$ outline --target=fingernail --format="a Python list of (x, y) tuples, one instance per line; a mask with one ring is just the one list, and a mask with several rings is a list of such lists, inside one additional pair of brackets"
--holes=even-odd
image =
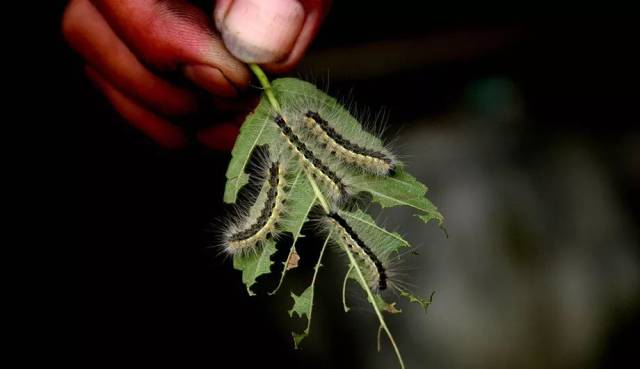
[(247, 63), (266, 63), (273, 62), (283, 59), (291, 50), (304, 22), (305, 15), (304, 8), (297, 0), (235, 0), (226, 10), (225, 14), (216, 14), (216, 22), (228, 50), (237, 58)]
[(186, 77), (199, 86), (204, 89), (215, 95), (225, 97), (233, 97), (237, 96), (238, 92), (226, 78), (220, 70), (214, 67), (200, 64), (200, 65), (186, 65), (183, 72)]

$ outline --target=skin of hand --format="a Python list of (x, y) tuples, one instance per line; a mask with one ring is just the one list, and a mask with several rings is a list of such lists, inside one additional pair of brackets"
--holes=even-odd
[(318, 30), (330, 5), (330, 0), (221, 0), (215, 2), (212, 16), (185, 0), (71, 0), (67, 6), (62, 23), (62, 31), (68, 43), (84, 60), (86, 74), (106, 97), (121, 116), (160, 145), (169, 148), (180, 148), (186, 146), (193, 130), (186, 129), (184, 122), (193, 121), (214, 123), (195, 130), (194, 136), (197, 141), (213, 149), (230, 150), (244, 117), (255, 105), (257, 98), (248, 91), (252, 76), (245, 63), (257, 63), (271, 73), (282, 73), (290, 70), (299, 62)]

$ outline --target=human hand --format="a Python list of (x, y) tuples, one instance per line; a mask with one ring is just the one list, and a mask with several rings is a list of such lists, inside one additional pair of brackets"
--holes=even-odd
[[(191, 119), (213, 122), (211, 126), (197, 130), (195, 136), (198, 141), (214, 149), (227, 150), (231, 148), (244, 117), (253, 106), (246, 90), (252, 77), (244, 63), (259, 63), (267, 70), (275, 73), (286, 72), (298, 63), (315, 35), (329, 7), (330, 0), (220, 0), (215, 2), (214, 15), (215, 24), (203, 10), (184, 0), (70, 0), (64, 15), (62, 29), (67, 41), (84, 60), (86, 73), (124, 118), (155, 141), (168, 148), (184, 147), (188, 141), (188, 130), (179, 123)], [(203, 91), (207, 92), (206, 99), (202, 99)]]

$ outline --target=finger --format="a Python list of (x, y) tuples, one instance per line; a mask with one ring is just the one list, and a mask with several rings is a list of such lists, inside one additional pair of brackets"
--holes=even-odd
[(230, 151), (233, 147), (236, 138), (239, 132), (238, 126), (231, 123), (224, 123), (222, 124), (218, 124), (212, 127), (199, 131), (196, 136), (198, 141), (204, 145), (215, 150), (226, 151)]
[(272, 72), (280, 73), (288, 71), (295, 67), (300, 61), (316, 36), (330, 8), (331, 0), (300, 0), (304, 7), (306, 16), (305, 21), (293, 47), (285, 59), (264, 65), (265, 69)]
[(182, 129), (170, 123), (164, 119), (141, 106), (118, 90), (94, 69), (89, 66), (84, 69), (88, 76), (108, 99), (122, 117), (151, 138), (159, 144), (167, 148), (181, 148), (187, 146), (187, 139)]
[(288, 70), (297, 64), (315, 36), (328, 10), (330, 4), (329, 0), (224, 0), (216, 2), (214, 14), (216, 24), (221, 32), (227, 48), (239, 59), (248, 63), (255, 63), (266, 64), (266, 68), (272, 71), (280, 72)]
[(196, 109), (196, 98), (191, 92), (173, 85), (155, 75), (142, 65), (121, 40), (117, 36), (98, 12), (88, 0), (73, 0), (69, 5), (65, 13), (63, 21), (63, 32), (70, 45), (96, 70), (107, 80), (120, 90), (152, 109), (167, 114), (182, 114), (190, 112)]
[(220, 37), (215, 33), (210, 20), (200, 9), (184, 1), (176, 0), (94, 0), (93, 2), (104, 15), (111, 26), (135, 54), (154, 67), (163, 70), (181, 70), (187, 78), (216, 95), (225, 96), (234, 96), (238, 90), (247, 87), (250, 81), (250, 75), (246, 66), (231, 55), (226, 49)]
[[(240, 118), (244, 118), (256, 108), (260, 100), (260, 94), (256, 93), (246, 94), (240, 97), (232, 99), (224, 98), (213, 98), (211, 102), (211, 108), (220, 114), (240, 116)], [(241, 120), (237, 123), (241, 125), (243, 121)]]

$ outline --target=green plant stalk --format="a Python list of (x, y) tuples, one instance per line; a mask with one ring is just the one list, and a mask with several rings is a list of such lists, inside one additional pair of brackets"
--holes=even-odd
[(328, 244), (329, 240), (331, 236), (330, 232), (324, 243), (314, 269), (314, 272), (311, 284), (311, 294), (310, 301), (311, 307), (309, 311), (307, 322), (307, 328), (305, 329), (305, 333), (309, 334), (310, 328), (313, 309), (314, 294), (315, 284), (319, 269), (322, 265), (321, 262), (326, 248)]
[[(402, 369), (406, 368), (398, 347), (390, 331), (387, 326), (381, 311), (375, 302), (373, 294), (367, 284), (366, 280), (353, 255), (346, 245), (340, 243), (349, 258), (351, 266), (355, 269), (360, 282), (367, 294), (369, 300), (374, 309), (380, 323), (380, 327), (385, 331), (393, 347)], [(270, 103), (277, 113), (281, 113), (281, 108), (274, 94), (270, 83), (267, 77), (259, 66), (255, 64), (249, 64), (249, 66), (258, 79)], [(312, 186), (317, 198), (325, 212), (329, 213), (330, 210), (327, 202), (314, 179), (307, 174), (307, 176)], [(315, 281), (315, 272), (314, 279)]]
[[(290, 248), (288, 255), (286, 259), (283, 263), (284, 267), (282, 272), (278, 283), (275, 289), (267, 294), (272, 295), (277, 293), (282, 285), (286, 274), (289, 263), (293, 254), (296, 249), (297, 242), (300, 236), (300, 230), (295, 234), (293, 235), (294, 237), (292, 245)], [(297, 173), (296, 172), (296, 177), (294, 181), (294, 186), (300, 176), (303, 169), (299, 169)], [(310, 210), (314, 203), (311, 203), (309, 210)], [(308, 215), (308, 210), (307, 213)]]
[(347, 283), (350, 275), (353, 269), (353, 265), (350, 265), (350, 266), (345, 276), (343, 283), (342, 293), (342, 297), (343, 307), (345, 312), (349, 312), (351, 310), (350, 309), (347, 304), (346, 299), (346, 293)]
[(305, 172), (310, 183), (319, 202), (323, 209), (327, 214), (330, 213), (330, 209), (327, 202), (314, 179), (305, 170)]
[(340, 243), (348, 257), (357, 274), (359, 281), (366, 292), (369, 300), (374, 309), (380, 323), (380, 327), (384, 330), (390, 341), (393, 347), (401, 368), (404, 369), (405, 365), (398, 347), (388, 327), (380, 310), (375, 301), (373, 294), (367, 284), (366, 280), (353, 255), (350, 249), (342, 242)]
[(257, 64), (252, 63), (248, 66), (256, 76), (264, 90), (264, 92), (273, 108), (275, 109), (277, 113), (281, 114), (281, 109), (279, 104), (273, 92), (271, 85), (267, 76)]
[[(248, 65), (252, 71), (256, 76), (262, 87), (267, 98), (272, 106), (276, 112), (281, 113), (281, 108), (273, 92), (271, 85), (267, 76), (257, 64), (252, 63)], [(317, 184), (313, 178), (307, 174), (307, 176), (320, 203), (324, 210), (325, 210), (328, 214), (330, 210), (327, 202), (323, 195), (319, 189)]]
[(342, 215), (346, 217), (363, 223), (370, 227), (375, 228), (381, 232), (403, 243), (405, 247), (409, 247), (410, 246), (408, 242), (400, 237), (396, 234), (390, 232), (374, 223), (368, 222), (362, 219), (359, 219), (348, 213), (344, 213), (340, 215)]
[(293, 242), (292, 246), (291, 246), (287, 257), (285, 261), (283, 262), (284, 268), (282, 272), (278, 283), (274, 290), (268, 292), (268, 296), (274, 295), (278, 292), (283, 283), (285, 275), (287, 271), (287, 266), (288, 266), (295, 249), (297, 238), (293, 241)]

